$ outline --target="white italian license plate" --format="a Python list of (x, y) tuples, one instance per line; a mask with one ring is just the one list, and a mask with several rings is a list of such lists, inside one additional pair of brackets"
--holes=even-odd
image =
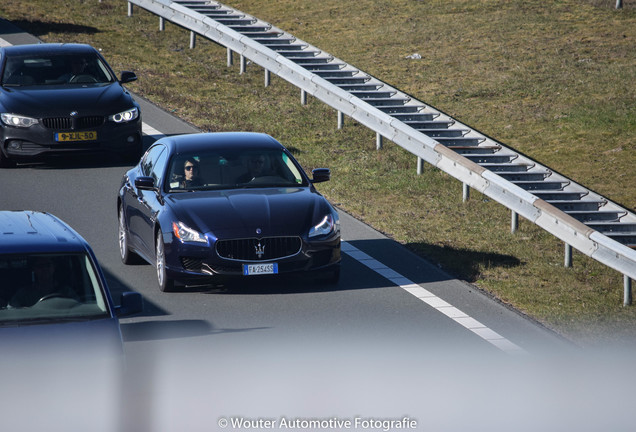
[(274, 274), (278, 274), (278, 267), (277, 263), (269, 263), (265, 264), (243, 264), (243, 275), (247, 276), (251, 275)]

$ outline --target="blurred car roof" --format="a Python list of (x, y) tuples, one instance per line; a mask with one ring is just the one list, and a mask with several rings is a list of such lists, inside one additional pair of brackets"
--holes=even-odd
[(60, 219), (50, 213), (34, 211), (0, 211), (0, 253), (49, 252), (85, 252), (89, 249), (86, 241), (73, 229)]

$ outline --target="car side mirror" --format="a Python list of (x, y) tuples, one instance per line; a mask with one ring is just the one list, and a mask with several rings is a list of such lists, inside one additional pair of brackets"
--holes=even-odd
[(143, 312), (143, 300), (141, 294), (137, 292), (125, 292), (121, 294), (120, 301), (120, 306), (116, 307), (115, 310), (117, 316), (120, 317), (128, 316)]
[(312, 177), (313, 175), (312, 183), (317, 183), (322, 182), (329, 181), (331, 173), (329, 168), (317, 168), (313, 170), (312, 171)]
[(156, 189), (154, 181), (155, 180), (151, 177), (143, 176), (135, 179), (134, 183), (136, 188), (140, 190), (148, 190), (152, 191)]
[(121, 74), (120, 83), (124, 84), (130, 82), (135, 81), (138, 79), (135, 73), (131, 71), (122, 71)]

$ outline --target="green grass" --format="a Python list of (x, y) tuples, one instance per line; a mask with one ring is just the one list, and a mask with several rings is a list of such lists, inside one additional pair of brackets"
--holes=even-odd
[[(307, 169), (329, 165), (334, 179), (319, 188), (336, 205), (448, 270), (584, 345), (636, 337), (636, 307), (622, 307), (622, 275), (575, 251), (573, 268), (563, 268), (564, 244), (527, 221), (521, 221), (518, 232), (510, 234), (510, 211), (474, 191), (469, 202), (462, 203), (462, 184), (429, 165), (420, 176), (416, 175), (416, 158), (387, 141), (382, 151), (375, 151), (375, 134), (348, 118), (338, 131), (336, 111), (309, 97), (307, 106), (300, 105), (300, 91), (277, 77), (264, 89), (262, 68), (249, 64), (247, 74), (238, 74), (238, 58), (232, 68), (226, 67), (226, 49), (199, 37), (196, 49), (189, 50), (189, 32), (168, 23), (164, 32), (158, 32), (158, 18), (138, 8), (127, 18), (124, 0), (83, 1), (5, 0), (0, 4), (0, 14), (47, 41), (87, 42), (99, 48), (116, 70), (134, 69), (141, 78), (129, 88), (206, 131), (251, 130), (268, 132), (293, 150)], [(225, 3), (261, 18), (330, 53), (446, 113), (630, 209), (636, 209), (636, 85), (636, 6), (629, 1), (620, 12), (613, 9), (614, 0), (429, 0), (297, 1), (229, 0)], [(406, 58), (419, 52), (420, 61)]]

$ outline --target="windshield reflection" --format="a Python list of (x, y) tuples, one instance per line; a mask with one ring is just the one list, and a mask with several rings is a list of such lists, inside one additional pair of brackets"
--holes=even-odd
[(80, 253), (68, 254), (22, 254), (0, 255), (0, 325), (9, 325), (35, 323), (51, 321), (87, 319), (95, 319), (109, 316), (108, 309), (97, 274), (88, 255)]

